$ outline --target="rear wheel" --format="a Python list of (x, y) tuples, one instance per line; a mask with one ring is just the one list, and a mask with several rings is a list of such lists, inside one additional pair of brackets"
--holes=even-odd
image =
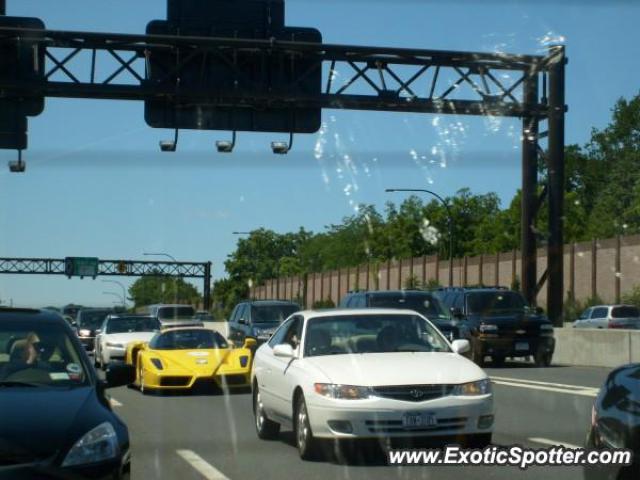
[(278, 436), (280, 429), (280, 424), (272, 421), (268, 419), (264, 411), (264, 407), (262, 401), (257, 383), (255, 383), (253, 391), (253, 406), (255, 418), (255, 424), (257, 434), (260, 439), (273, 439)]
[(294, 433), (300, 457), (304, 460), (312, 460), (317, 458), (319, 449), (317, 443), (317, 439), (314, 438), (310, 425), (306, 403), (302, 394), (297, 397), (296, 406), (294, 413)]
[(493, 355), (492, 358), (492, 362), (494, 367), (500, 367), (504, 366), (505, 360), (505, 356), (503, 355)]

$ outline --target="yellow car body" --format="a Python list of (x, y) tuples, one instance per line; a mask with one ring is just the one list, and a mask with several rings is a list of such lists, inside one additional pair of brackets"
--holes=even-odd
[[(133, 342), (127, 345), (125, 362), (135, 367), (136, 374), (134, 383), (143, 393), (148, 390), (188, 390), (198, 383), (214, 384), (224, 390), (243, 388), (249, 387), (252, 362), (252, 351), (248, 342), (241, 348), (232, 348), (226, 341), (220, 342), (212, 348), (199, 348), (195, 345), (191, 348), (153, 348), (155, 338), (148, 342)], [(215, 333), (220, 339), (225, 340), (217, 332), (198, 327), (164, 329), (159, 335), (192, 335), (203, 335), (203, 332)]]

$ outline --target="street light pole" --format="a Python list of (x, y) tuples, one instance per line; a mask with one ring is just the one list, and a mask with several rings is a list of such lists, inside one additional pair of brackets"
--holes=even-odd
[[(144, 257), (145, 256), (163, 256), (168, 258), (177, 263), (178, 262), (175, 257), (169, 254), (163, 252), (153, 253), (143, 252)], [(178, 302), (178, 292), (177, 283), (175, 277), (173, 278), (174, 288), (174, 303), (177, 304)]]
[(116, 284), (120, 286), (122, 290), (122, 300), (123, 306), (126, 310), (126, 291), (125, 287), (121, 282), (113, 280), (102, 280), (103, 283), (111, 283)]
[(409, 189), (389, 188), (384, 190), (387, 192), (417, 192), (430, 194), (439, 200), (445, 208), (447, 213), (448, 219), (449, 252), (449, 286), (453, 286), (453, 219), (449, 205), (440, 195), (432, 191), (424, 189)]

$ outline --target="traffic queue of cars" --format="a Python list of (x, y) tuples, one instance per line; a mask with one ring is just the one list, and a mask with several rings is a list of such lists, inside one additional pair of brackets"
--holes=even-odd
[[(478, 363), (477, 344), (494, 362), (503, 355), (533, 354), (537, 365), (548, 366), (553, 349), (553, 336), (547, 334), (549, 322), (538, 311), (530, 309), (508, 289), (444, 289), (433, 291), (349, 292), (338, 309), (302, 310), (292, 302), (248, 301), (236, 306), (229, 323), (229, 339), (186, 318), (177, 326), (173, 319), (165, 327), (157, 316), (108, 312), (98, 324), (96, 308), (78, 311), (76, 331), (58, 313), (34, 310), (0, 309), (0, 409), (9, 421), (0, 422), (0, 479), (6, 469), (57, 476), (128, 478), (131, 467), (127, 426), (112, 412), (105, 389), (126, 384), (136, 387), (144, 394), (166, 390), (187, 390), (206, 383), (224, 392), (243, 388), (251, 390), (256, 433), (262, 439), (276, 438), (281, 428), (291, 428), (301, 459), (317, 458), (327, 440), (430, 437), (479, 449), (491, 443), (495, 418), (491, 381)], [(628, 365), (611, 372), (594, 405), (587, 446), (594, 448), (630, 448), (638, 453), (640, 412), (640, 365)], [(105, 369), (105, 379), (100, 381), (86, 353), (95, 349), (95, 362)], [(590, 468), (585, 473), (596, 478), (622, 478), (603, 473)], [(543, 345), (549, 356), (541, 362), (535, 352)], [(621, 472), (637, 472), (637, 463)], [(88, 348), (87, 339), (93, 336), (94, 348)], [(245, 328), (239, 336), (231, 328)], [(82, 337), (81, 326), (91, 333)], [(449, 319), (442, 304), (449, 308)]]

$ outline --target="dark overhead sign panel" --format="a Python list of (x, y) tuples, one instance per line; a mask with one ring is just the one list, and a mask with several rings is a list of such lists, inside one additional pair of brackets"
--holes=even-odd
[[(297, 108), (292, 104), (274, 104), (273, 108), (257, 109), (251, 106), (251, 98), (255, 96), (294, 94), (316, 96), (321, 92), (321, 60), (302, 58), (289, 53), (216, 48), (208, 50), (177, 47), (165, 52), (153, 52), (148, 59), (147, 82), (155, 86), (166, 86), (177, 90), (177, 94), (145, 101), (145, 119), (150, 126), (163, 128), (311, 133), (320, 129), (321, 108)], [(148, 23), (147, 34), (231, 38), (322, 43), (322, 36), (315, 28), (285, 27), (284, 0), (168, 0), (167, 20), (155, 20)], [(197, 102), (180, 100), (179, 91), (202, 92), (202, 100)]]
[[(41, 36), (37, 32), (22, 32), (10, 40), (0, 43), (0, 81), (15, 81), (27, 83), (42, 80), (44, 76), (44, 50), (34, 40)], [(27, 148), (27, 116), (34, 116), (40, 114), (44, 108), (44, 96), (24, 98), (0, 96), (0, 148), (23, 150)], [(44, 30), (44, 23), (37, 18), (0, 16), (0, 27), (19, 28), (39, 30)]]

